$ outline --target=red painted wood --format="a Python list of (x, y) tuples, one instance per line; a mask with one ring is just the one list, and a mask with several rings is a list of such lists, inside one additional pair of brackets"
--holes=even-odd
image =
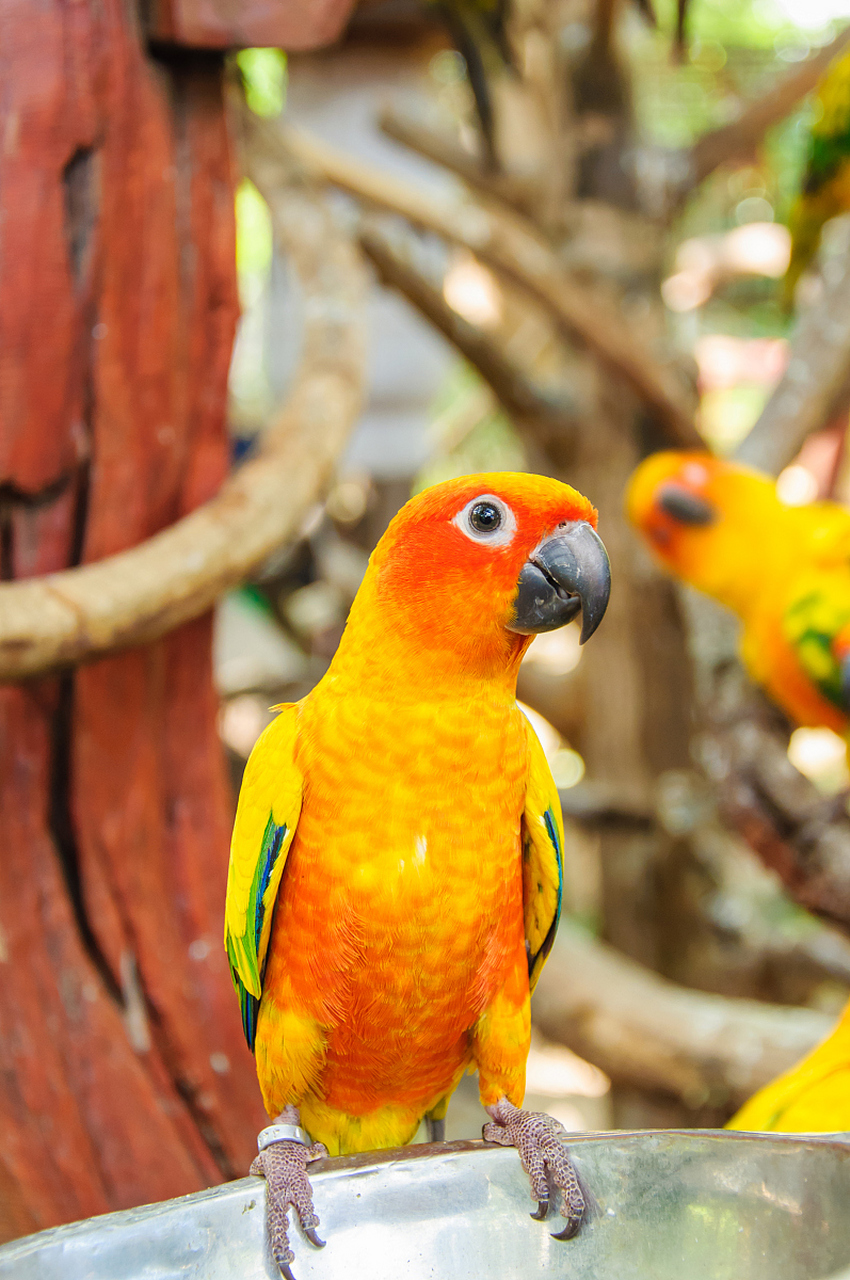
[(4, 816), (4, 848), (0, 866), (0, 965), (4, 971), (0, 1007), (0, 1113), (3, 1128), (0, 1161), (19, 1192), (21, 1204), (35, 1227), (144, 1201), (153, 1187), (161, 1197), (203, 1186), (215, 1173), (215, 1165), (199, 1143), (191, 1147), (181, 1135), (182, 1101), (170, 1078), (150, 1070), (129, 1044), (120, 1011), (82, 945), (54, 842), (48, 827), (56, 700), (55, 681), (0, 691), (0, 809)]
[[(221, 945), (227, 850), (232, 806), (216, 729), (217, 702), (212, 685), (210, 619), (206, 616), (147, 648), (112, 657), (66, 677), (0, 692), (0, 1238), (72, 1218), (174, 1195), (246, 1170), (265, 1119)], [(0, 64), (5, 110), (0, 129), (0, 486), (1, 572), (21, 577), (99, 558), (147, 537), (212, 495), (226, 471), (225, 385), (238, 306), (234, 277), (233, 162), (225, 122), (220, 55), (173, 48), (148, 53), (127, 0), (0, 0)], [(180, 0), (171, 11), (172, 39), (218, 44), (259, 39), (261, 6)], [(281, 24), (262, 41), (304, 48), (339, 28), (347, 3), (274, 4), (264, 11)]]
[(316, 48), (333, 42), (341, 33), (356, 0), (266, 0), (153, 0), (149, 12), (148, 29), (153, 39), (173, 41), (186, 45), (211, 48), (264, 46), (282, 47), (292, 52)]

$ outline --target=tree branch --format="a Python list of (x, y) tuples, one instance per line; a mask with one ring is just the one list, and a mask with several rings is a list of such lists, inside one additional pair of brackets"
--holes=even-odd
[(790, 762), (787, 755), (787, 732), (774, 708), (750, 685), (741, 669), (731, 666), (715, 679), (715, 692), (708, 708), (711, 720), (700, 740), (700, 749), (718, 793), (721, 816), (779, 876), (793, 898), (810, 911), (850, 933), (850, 821), (844, 795), (825, 798)]
[(735, 1108), (771, 1079), (794, 1064), (831, 1030), (834, 1019), (812, 1010), (774, 1006), (759, 1001), (708, 994), (680, 987), (564, 922), (535, 992), (532, 1009), (535, 1023), (549, 1038), (560, 1041), (604, 1070), (615, 1082), (671, 1094), (693, 1108), (704, 1104)]
[(796, 69), (781, 77), (771, 89), (747, 107), (739, 118), (702, 136), (689, 152), (688, 189), (699, 184), (720, 165), (733, 160), (741, 161), (751, 158), (768, 129), (785, 119), (803, 97), (812, 91), (832, 60), (850, 39), (849, 25), (828, 45), (811, 56)]
[(538, 184), (532, 179), (504, 172), (485, 169), (479, 160), (464, 149), (448, 134), (438, 132), (411, 115), (387, 107), (378, 116), (379, 127), (389, 137), (460, 177), (469, 187), (525, 216), (531, 214), (539, 197)]
[(0, 680), (16, 680), (103, 655), (117, 648), (149, 642), (206, 610), (221, 593), (241, 581), (277, 548), (296, 536), (305, 515), (318, 497), (359, 410), (364, 373), (363, 299), (364, 275), (350, 240), (336, 227), (325, 204), (303, 182), (293, 183), (276, 145), (270, 149), (261, 127), (248, 123), (245, 138), (246, 169), (269, 202), (276, 236), (290, 257), (307, 296), (302, 363), (283, 411), (265, 434), (259, 454), (239, 468), (213, 500), (140, 545), (96, 563), (39, 578), (0, 585)]
[(306, 166), (309, 171), (372, 205), (400, 215), (416, 226), (464, 247), (546, 309), (564, 333), (584, 344), (602, 364), (625, 381), (651, 412), (671, 443), (681, 447), (701, 447), (703, 443), (694, 425), (692, 400), (673, 371), (662, 366), (612, 306), (565, 272), (557, 258), (530, 223), (516, 216), (496, 215), (479, 206), (438, 201), (347, 156), (300, 131), (280, 127), (280, 142)]
[(383, 283), (400, 291), (434, 327), (438, 329), (477, 370), (488, 384), (508, 415), (530, 436), (548, 442), (554, 434), (562, 441), (576, 429), (577, 417), (574, 406), (546, 396), (502, 350), (496, 338), (468, 322), (448, 305), (440, 292), (412, 265), (409, 254), (400, 253), (393, 243), (372, 225), (360, 232), (360, 244), (365, 254), (374, 264)]
[(850, 247), (848, 243), (840, 256), (829, 260), (824, 267), (825, 286), (823, 296), (801, 317), (793, 339), (791, 355), (785, 374), (775, 389), (758, 420), (735, 454), (738, 460), (775, 474), (793, 459), (808, 436), (825, 425), (837, 411), (846, 407), (850, 394), (848, 375), (850, 368)]

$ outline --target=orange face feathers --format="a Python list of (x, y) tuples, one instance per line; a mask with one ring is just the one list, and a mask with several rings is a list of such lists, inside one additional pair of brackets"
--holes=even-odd
[(627, 514), (655, 557), (667, 568), (692, 585), (737, 609), (741, 587), (752, 591), (749, 571), (756, 572), (767, 539), (774, 542), (788, 512), (777, 499), (773, 480), (752, 470), (702, 452), (666, 451), (649, 456), (634, 472), (626, 494)]
[[(488, 473), (449, 481), (418, 494), (397, 514), (372, 556), (370, 568), (350, 618), (354, 628), (377, 611), (384, 617), (384, 630), (410, 650), (436, 652), (465, 671), (507, 669), (522, 656), (530, 635), (564, 623), (583, 609), (585, 634), (594, 629), (604, 610), (608, 592), (607, 558), (595, 532), (596, 511), (584, 497), (567, 485), (545, 477), (513, 473)], [(520, 583), (536, 573), (542, 582), (540, 597), (549, 594), (549, 626), (542, 615), (530, 620), (517, 612), (529, 589)], [(542, 562), (555, 538), (560, 538), (561, 559), (547, 568)], [(542, 565), (525, 569), (536, 555)]]

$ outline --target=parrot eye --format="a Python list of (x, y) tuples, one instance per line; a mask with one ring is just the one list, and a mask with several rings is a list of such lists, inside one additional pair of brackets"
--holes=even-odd
[(469, 522), (476, 531), (483, 534), (494, 532), (502, 524), (502, 514), (499, 508), (489, 502), (477, 502), (469, 514)]
[(485, 494), (472, 499), (454, 519), (453, 523), (471, 540), (493, 546), (505, 546), (510, 543), (516, 530), (516, 520), (512, 511), (500, 498), (489, 494)]

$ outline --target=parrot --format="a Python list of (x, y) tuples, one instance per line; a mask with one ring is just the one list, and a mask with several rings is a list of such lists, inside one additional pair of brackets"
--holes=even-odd
[[(829, 727), (847, 740), (850, 712), (850, 512), (835, 502), (820, 501), (797, 507), (781, 503), (771, 477), (707, 453), (667, 451), (648, 456), (633, 473), (625, 499), (629, 517), (663, 567), (733, 610), (742, 619), (741, 657), (750, 675), (800, 725)], [(850, 1003), (829, 1038), (795, 1066), (756, 1093), (727, 1124), (734, 1129), (808, 1132), (850, 1130)]]
[(835, 502), (819, 501), (799, 506), (784, 505), (771, 478), (745, 466), (700, 452), (664, 451), (647, 457), (633, 473), (626, 495), (627, 514), (660, 564), (679, 578), (730, 608), (742, 620), (741, 658), (750, 675), (798, 725), (825, 726), (847, 739), (850, 722), (850, 512)]
[(850, 1003), (845, 1008), (836, 1027), (829, 1037), (792, 1068), (761, 1089), (731, 1118), (726, 1127), (737, 1130), (795, 1132), (804, 1133), (850, 1131)]
[(806, 166), (800, 192), (792, 207), (789, 218), (792, 248), (784, 283), (785, 302), (790, 304), (798, 280), (813, 258), (819, 246), (822, 228), (826, 221), (850, 209), (850, 46), (833, 60), (820, 82), (816, 93), (814, 121), (810, 132)]
[(491, 1118), (484, 1139), (518, 1148), (543, 1220), (549, 1208), (548, 1176), (558, 1190), (565, 1240), (578, 1232), (592, 1202), (569, 1158), (557, 1120), (521, 1109), (530, 1036), (529, 998), (554, 940), (562, 899), (564, 832), (558, 794), (538, 739), (515, 701), (518, 666), (533, 637), (581, 617), (582, 643), (597, 629), (608, 603), (611, 570), (591, 502), (563, 482), (529, 474), (487, 473), (447, 481), (418, 493), (395, 516), (373, 553), (330, 668), (305, 699), (285, 706), (258, 740), (247, 762), (235, 817), (226, 895), (225, 946), (270, 1125), (260, 1133), (253, 1173), (266, 1177), (269, 1244), (283, 1276), (292, 1280), (286, 1211), (291, 1204), (312, 1244), (321, 1245), (306, 1166), (316, 1158), (398, 1146), (411, 1142), (425, 1117), (432, 1141), (442, 1138), (448, 1101), (465, 1071), (478, 1069), (480, 1099)]

